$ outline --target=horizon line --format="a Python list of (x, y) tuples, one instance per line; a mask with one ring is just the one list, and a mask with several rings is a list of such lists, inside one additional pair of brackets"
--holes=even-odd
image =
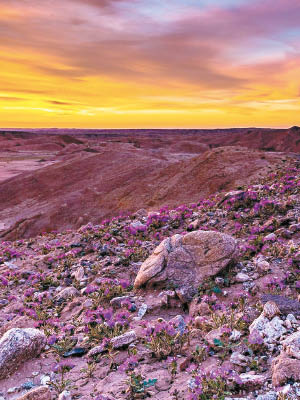
[(99, 128), (101, 127), (54, 127), (56, 126), (48, 127), (0, 127), (0, 131), (7, 130), (67, 130), (146, 130), (150, 129), (157, 130), (205, 130), (228, 129), (289, 129), (295, 127), (299, 127), (295, 123), (294, 125), (282, 126), (233, 126), (203, 127), (138, 127), (140, 128), (134, 127), (127, 127), (117, 128), (111, 127), (109, 128), (105, 127)]

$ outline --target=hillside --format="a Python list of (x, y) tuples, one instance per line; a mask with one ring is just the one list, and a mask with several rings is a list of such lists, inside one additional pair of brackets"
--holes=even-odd
[[(298, 157), (279, 154), (264, 154), (239, 148), (216, 149), (215, 151), (180, 162), (180, 168), (155, 160), (160, 169), (155, 177), (160, 184), (168, 182), (168, 190), (148, 196), (156, 204), (165, 199), (179, 200), (176, 208), (164, 208), (151, 212), (141, 210), (137, 213), (103, 220), (61, 233), (48, 233), (32, 238), (0, 242), (0, 335), (0, 391), (4, 399), (64, 399), (99, 400), (151, 398), (157, 400), (260, 399), (298, 399), (300, 389), (300, 305), (299, 301), (300, 275), (300, 163)], [(48, 195), (61, 201), (61, 192), (74, 182), (67, 182), (60, 187), (54, 178), (61, 168), (59, 164), (37, 171), (38, 183), (30, 173), (23, 174), (26, 184), (22, 189), (24, 197), (44, 188)], [(77, 173), (85, 177), (90, 186), (95, 185), (93, 171), (103, 169), (99, 155), (90, 155), (83, 159)], [(201, 188), (201, 174), (204, 168), (207, 179), (204, 195), (193, 200), (185, 193), (191, 185), (191, 195)], [(135, 164), (135, 172), (128, 162), (135, 158), (132, 152), (124, 157), (136, 174), (153, 166), (145, 156), (142, 167)], [(9, 203), (15, 207), (19, 204), (22, 193), (15, 199), (17, 191), (9, 188), (6, 181)], [(52, 193), (42, 180), (46, 169), (54, 189)], [(76, 210), (79, 219), (89, 203), (87, 197)], [(225, 193), (222, 174), (226, 174), (232, 192)], [(74, 160), (67, 164), (69, 180), (76, 164)], [(122, 169), (122, 174), (115, 178), (122, 182), (130, 172)], [(248, 171), (255, 180), (251, 185), (244, 182)], [(10, 187), (20, 185), (18, 178), (12, 178)], [(32, 205), (29, 200), (23, 203), (23, 212)], [(185, 195), (187, 203), (178, 206)], [(126, 162), (119, 158), (118, 168)], [(127, 193), (127, 202), (135, 196)], [(78, 187), (82, 184), (77, 174)], [(213, 190), (219, 192), (208, 197)], [(247, 167), (242, 162), (247, 157)]]
[(123, 143), (104, 143), (102, 147), (97, 149), (96, 153), (80, 151), (37, 170), (25, 172), (0, 183), (0, 211), (1, 217), (0, 236), (4, 239), (16, 239), (33, 236), (48, 231), (76, 228), (88, 222), (97, 223), (103, 218), (136, 211), (142, 208), (152, 210), (168, 205), (173, 207), (184, 202), (193, 203), (204, 197), (222, 190), (229, 190), (234, 187), (249, 183), (254, 178), (268, 173), (286, 161), (285, 154), (265, 152), (230, 146), (214, 149), (198, 155), (192, 154), (182, 160), (174, 153), (155, 153)]

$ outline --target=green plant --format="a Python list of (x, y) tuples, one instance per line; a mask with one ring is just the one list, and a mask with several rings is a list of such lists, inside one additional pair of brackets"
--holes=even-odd
[(278, 400), (290, 400), (289, 396), (288, 395), (283, 393), (279, 393), (277, 399)]
[(105, 338), (112, 338), (116, 336), (118, 336), (122, 334), (126, 331), (127, 327), (125, 326), (116, 325), (112, 327), (110, 327), (104, 322), (101, 324), (89, 324), (89, 333), (88, 333), (90, 341), (92, 342), (96, 341), (97, 343)]
[(192, 395), (192, 400), (209, 400), (213, 399), (218, 400), (224, 400), (226, 396), (233, 394), (237, 385), (241, 383), (239, 376), (236, 372), (225, 368), (217, 368), (208, 372), (204, 372), (202, 369), (193, 371), (193, 378), (189, 382), (189, 390)]
[(180, 354), (185, 343), (189, 343), (189, 328), (185, 326), (181, 328), (177, 327), (174, 323), (161, 320), (158, 320), (155, 326), (149, 327), (145, 332), (146, 340), (146, 344), (152, 351), (155, 356), (160, 359), (164, 359), (170, 355)]
[(123, 296), (128, 288), (129, 284), (127, 282), (124, 284), (116, 279), (106, 278), (102, 278), (98, 286), (93, 287), (89, 288), (88, 293), (89, 297), (93, 300), (93, 307), (95, 308), (99, 307), (102, 303), (106, 303), (115, 297)]
[[(216, 312), (212, 310), (211, 313), (211, 329), (216, 329), (226, 325), (230, 330), (236, 329), (242, 331), (246, 330), (247, 329), (247, 325), (245, 321), (243, 319), (243, 315), (236, 310), (231, 309), (229, 313), (226, 309), (226, 311), (220, 311)], [(243, 302), (243, 307), (245, 307), (245, 305)]]
[(201, 345), (197, 345), (195, 350), (193, 351), (192, 356), (195, 362), (199, 364), (206, 360), (206, 359), (208, 356), (208, 347), (204, 345), (200, 346)]
[(171, 376), (171, 382), (174, 382), (175, 379), (177, 374), (177, 370), (178, 366), (176, 357), (173, 357), (171, 360), (171, 361), (168, 366), (168, 370)]
[(109, 360), (110, 364), (109, 366), (110, 370), (114, 370), (118, 368), (118, 365), (115, 360), (115, 356), (119, 353), (118, 351), (114, 351), (113, 348), (112, 344), (109, 342), (107, 346), (107, 353), (102, 356), (103, 358), (107, 358)]
[(128, 375), (128, 380), (127, 378), (126, 382), (128, 386), (126, 393), (129, 399), (142, 399), (146, 397), (148, 397), (147, 388), (154, 386), (158, 379), (154, 379), (146, 381), (143, 379), (142, 375), (133, 372)]
[(52, 371), (58, 375), (58, 379), (56, 380), (51, 380), (48, 384), (49, 386), (55, 390), (58, 394), (67, 389), (71, 389), (72, 383), (73, 382), (65, 377), (66, 373), (70, 371), (71, 369), (75, 367), (75, 365), (69, 361), (67, 360), (63, 360), (65, 361), (58, 362), (54, 367)]
[(173, 393), (171, 393), (173, 400), (180, 400), (179, 394), (180, 395), (179, 391), (177, 389), (176, 388)]
[(84, 374), (84, 378), (87, 379), (92, 378), (96, 369), (96, 363), (92, 361), (93, 362), (87, 362), (87, 366), (81, 369), (80, 372)]
[(55, 344), (51, 345), (54, 350), (58, 355), (62, 355), (66, 352), (70, 351), (76, 344), (77, 343), (77, 339), (75, 339), (66, 335), (58, 340)]
[(148, 391), (149, 387), (154, 386), (158, 379), (153, 379), (145, 380), (141, 374), (136, 371), (138, 364), (137, 358), (134, 356), (130, 356), (119, 368), (120, 371), (125, 371), (127, 378), (125, 382), (127, 386), (125, 393), (128, 400), (143, 399), (149, 396), (149, 392)]
[(198, 289), (198, 293), (199, 297), (201, 297), (206, 294), (207, 295), (213, 293), (213, 290), (216, 285), (214, 279), (210, 277), (208, 278), (207, 278), (199, 285)]

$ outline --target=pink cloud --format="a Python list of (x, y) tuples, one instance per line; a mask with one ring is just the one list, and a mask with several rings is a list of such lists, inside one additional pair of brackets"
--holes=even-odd
[[(250, 51), (261, 41), (270, 40), (283, 40), (280, 35), (288, 29), (298, 28), (300, 17), (300, 0), (279, 0), (253, 1), (245, 5), (228, 9), (212, 6), (204, 10), (187, 8), (185, 12), (175, 18), (168, 20), (144, 16), (137, 8), (132, 7), (132, 15), (124, 14), (118, 7), (122, 4), (133, 5), (129, 0), (67, 0), (62, 3), (60, 0), (53, 0), (47, 14), (47, 3), (27, 0), (27, 5), (39, 7), (46, 12), (42, 15), (30, 14), (30, 7), (21, 20), (0, 20), (0, 35), (2, 44), (8, 49), (13, 48), (36, 51), (57, 57), (67, 68), (58, 68), (51, 65), (35, 64), (33, 67), (48, 74), (58, 75), (75, 79), (89, 75), (107, 76), (137, 82), (172, 85), (190, 84), (205, 88), (244, 88), (252, 79), (250, 71), (240, 69), (238, 64), (243, 62), (242, 55), (245, 50)], [(113, 8), (114, 13), (93, 14), (92, 8), (99, 9)], [(232, 49), (238, 56), (241, 49), (241, 59), (233, 60), (231, 56)], [(259, 75), (263, 69), (263, 65), (258, 65), (255, 74)], [(9, 4), (13, 6), (20, 2), (12, 0)], [(0, 7), (5, 2), (0, 0)], [(173, 3), (169, 0), (171, 9)], [(270, 69), (267, 63), (265, 69)]]

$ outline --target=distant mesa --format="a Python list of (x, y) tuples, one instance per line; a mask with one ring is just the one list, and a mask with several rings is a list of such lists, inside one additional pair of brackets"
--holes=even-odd
[(295, 132), (299, 132), (300, 131), (300, 127), (298, 126), (294, 126), (292, 127), (288, 130)]

